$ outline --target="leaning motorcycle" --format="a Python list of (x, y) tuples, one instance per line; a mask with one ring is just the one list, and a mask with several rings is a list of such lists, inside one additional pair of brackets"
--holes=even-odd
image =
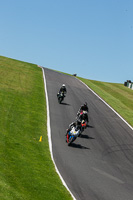
[(87, 121), (83, 120), (81, 122), (81, 132), (85, 131), (83, 130), (86, 129), (87, 125)]
[(81, 131), (79, 135), (80, 137), (82, 133), (85, 129), (86, 129), (88, 121), (88, 118), (87, 111), (81, 111), (77, 116), (76, 118), (79, 125), (79, 122), (81, 127)]
[(60, 92), (57, 94), (58, 102), (61, 104), (64, 99), (65, 95), (64, 96), (64, 92)]
[(80, 129), (78, 129), (75, 127), (74, 127), (67, 133), (66, 137), (66, 141), (69, 147), (73, 142), (74, 142), (80, 133)]

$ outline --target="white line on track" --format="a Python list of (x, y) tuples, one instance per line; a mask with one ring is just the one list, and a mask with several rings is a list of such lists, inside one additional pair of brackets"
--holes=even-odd
[(47, 92), (46, 80), (45, 75), (44, 68), (42, 68), (43, 73), (43, 77), (45, 90), (46, 99), (47, 111), (47, 127), (48, 135), (49, 147), (52, 160), (55, 166), (56, 171), (58, 174), (63, 184), (69, 192), (71, 195), (73, 199), (73, 200), (77, 200), (76, 199), (73, 195), (71, 191), (69, 189), (63, 178), (60, 173), (57, 167), (53, 157), (52, 145), (51, 134), (50, 118), (49, 109), (48, 93)]
[(128, 123), (125, 119), (121, 118), (123, 117), (119, 115), (121, 114), (119, 114), (108, 104), (99, 96), (90, 88), (83, 82), (77, 78), (75, 77), (77, 79), (81, 82), (94, 94), (105, 104), (114, 112), (129, 126), (133, 131), (133, 127), (130, 125)]
[[(53, 157), (52, 147), (51, 132), (50, 121), (49, 106), (48, 96), (46, 82), (45, 74), (44, 69), (45, 68), (41, 67), (42, 68), (44, 83), (45, 93), (46, 97), (47, 113), (47, 124), (48, 138), (49, 146), (51, 157), (55, 167), (56, 171), (58, 174), (63, 184), (69, 192), (71, 195), (73, 199), (73, 200), (77, 200), (76, 199), (72, 193), (69, 189), (63, 178), (60, 173), (57, 167)], [(105, 104), (114, 112), (131, 128), (133, 131), (133, 127), (127, 123), (127, 121), (122, 118), (112, 107), (108, 104), (99, 96), (90, 88), (83, 82), (77, 78), (75, 77), (77, 79), (83, 84), (94, 94)], [(95, 168), (93, 168), (93, 169), (101, 174), (105, 175), (110, 178), (115, 180), (120, 183), (124, 183), (122, 181), (115, 177), (113, 177), (110, 175), (102, 171)]]

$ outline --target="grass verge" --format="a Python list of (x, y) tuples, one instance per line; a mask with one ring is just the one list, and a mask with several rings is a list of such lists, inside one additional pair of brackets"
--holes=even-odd
[[(41, 68), (38, 68), (36, 65), (15, 60), (0, 56), (0, 127), (0, 199), (5, 200), (70, 200), (71, 196), (62, 184), (61, 181), (56, 172), (52, 161), (50, 155), (48, 143), (46, 121), (46, 105), (42, 72)], [(42, 137), (42, 142), (38, 142), (41, 135)]]
[(112, 83), (103, 82), (91, 80), (86, 79), (79, 77), (78, 78), (91, 88), (94, 91), (102, 98), (113, 108), (133, 127), (133, 90), (130, 89), (124, 86), (124, 84)]

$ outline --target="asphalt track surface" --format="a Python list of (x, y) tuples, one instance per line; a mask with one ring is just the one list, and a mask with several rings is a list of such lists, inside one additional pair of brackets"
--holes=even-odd
[[(44, 68), (48, 93), (50, 116), (53, 156), (58, 169), (61, 175), (74, 196), (78, 200), (133, 200), (133, 131), (107, 106), (87, 88), (87, 87), (74, 77), (60, 73)], [(85, 102), (87, 101), (89, 108), (89, 127), (84, 132), (82, 137), (76, 139), (72, 146), (67, 146), (65, 139), (66, 130), (71, 122), (75, 120), (76, 114), (81, 104)], [(57, 93), (63, 82), (66, 86), (67, 90), (67, 95), (62, 104), (59, 104), (57, 100)]]

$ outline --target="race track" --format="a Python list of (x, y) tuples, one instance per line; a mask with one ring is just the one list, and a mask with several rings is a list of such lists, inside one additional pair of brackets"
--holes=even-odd
[[(77, 200), (133, 200), (133, 131), (107, 106), (87, 88), (87, 87), (74, 77), (44, 68), (45, 75), (48, 94), (49, 106), (50, 114), (51, 132), (53, 152), (53, 156), (58, 169), (72, 193)], [(82, 138), (77, 138), (73, 145), (69, 147), (65, 141), (65, 134), (69, 124), (75, 120), (76, 114), (79, 108), (85, 101), (88, 103), (89, 109), (89, 126), (84, 132)], [(68, 92), (66, 97), (63, 103), (59, 105), (56, 94), (63, 83), (65, 84)]]

